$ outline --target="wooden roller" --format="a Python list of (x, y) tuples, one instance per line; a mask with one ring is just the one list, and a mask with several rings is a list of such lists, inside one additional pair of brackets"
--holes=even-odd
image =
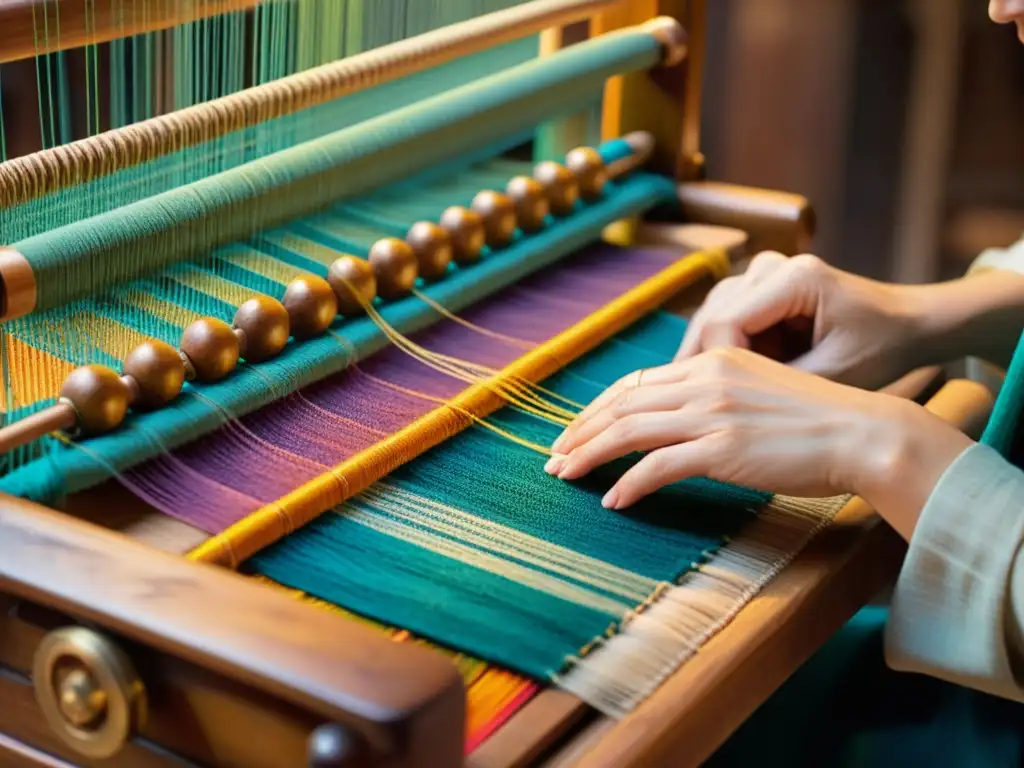
[(683, 219), (688, 222), (739, 228), (750, 234), (749, 248), (752, 254), (764, 250), (775, 250), (791, 256), (810, 250), (815, 228), (815, 215), (809, 201), (800, 195), (710, 181), (683, 182), (678, 188), (678, 198)]
[[(199, 143), (422, 71), (544, 30), (586, 19), (618, 0), (535, 0), (529, 3), (458, 23), (213, 100), (0, 164), (0, 210), (19, 205), (72, 184), (83, 184), (135, 165)], [(111, 19), (112, 7), (124, 7), (125, 18), (130, 18), (129, 0), (122, 3), (88, 2), (96, 11), (90, 18), (89, 34), (86, 38), (82, 10), (87, 0), (62, 0), (60, 48), (69, 40), (77, 40), (76, 45), (121, 37), (125, 28)], [(16, 0), (13, 4), (0, 2), (0, 61), (36, 55), (31, 13), (39, 0)], [(191, 14), (151, 13), (147, 30), (255, 4), (252, 0), (209, 0), (191, 5)], [(653, 30), (666, 47), (666, 57), (678, 57), (677, 33), (662, 21)], [(79, 35), (76, 39), (66, 26), (78, 20)], [(160, 7), (178, 8), (181, 3), (156, 3)], [(66, 7), (80, 11), (65, 19)]]

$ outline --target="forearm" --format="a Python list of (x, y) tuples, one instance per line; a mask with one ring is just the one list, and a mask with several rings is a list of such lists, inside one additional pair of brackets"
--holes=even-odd
[(922, 326), (923, 348), (929, 364), (939, 364), (968, 356), (977, 357), (1002, 367), (1007, 366), (1024, 328), (1024, 274), (1009, 270), (989, 270), (950, 282), (921, 287), (914, 290), (911, 310), (917, 315)]

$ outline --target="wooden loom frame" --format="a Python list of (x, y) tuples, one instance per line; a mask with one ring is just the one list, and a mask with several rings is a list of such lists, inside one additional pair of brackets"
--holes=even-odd
[[(51, 734), (31, 700), (31, 653), (46, 630), (70, 621), (94, 625), (122, 640), (164, 699), (156, 740), (169, 739), (194, 758), (218, 764), (227, 755), (244, 754), (246, 736), (274, 724), (276, 740), (257, 747), (281, 756), (299, 754), (317, 726), (335, 724), (358, 737), (355, 750), (320, 755), (312, 764), (454, 765), (461, 762), (462, 682), (442, 657), (413, 646), (400, 645), (344, 619), (305, 606), (240, 576), (152, 551), (144, 544), (17, 499), (1, 498), (0, 507), (0, 703), (14, 702), (14, 719), (0, 731), (0, 758), (16, 765), (67, 766), (76, 757)], [(817, 540), (726, 628), (632, 715), (618, 723), (596, 716), (572, 695), (545, 690), (468, 759), (477, 768), (545, 762), (586, 765), (696, 764), (709, 754), (774, 688), (894, 573), (901, 552), (897, 539), (866, 506), (855, 500), (843, 510), (832, 529)], [(806, 248), (814, 222), (808, 203), (799, 197), (704, 182), (697, 127), (702, 34), (692, 35), (688, 65), (666, 72), (629, 78), (609, 86), (606, 126), (653, 128), (665, 151), (655, 162), (679, 180), (683, 215), (692, 222), (737, 226), (749, 233), (751, 249), (770, 247), (792, 254)], [(975, 430), (988, 413), (988, 394), (967, 383), (954, 382), (932, 399), (929, 406), (964, 430)], [(702, 19), (704, 0), (629, 0), (633, 13), (642, 7), (680, 18)], [(170, 764), (157, 751), (137, 742), (105, 765), (145, 768)], [(218, 734), (167, 719), (168, 715), (192, 714), (216, 726)], [(610, 16), (597, 19), (596, 32), (631, 22)], [(915, 379), (907, 390), (918, 395), (923, 383)], [(241, 608), (233, 616), (223, 613), (226, 603)], [(81, 571), (89, 571), (88, 584), (75, 581)], [(662, 107), (645, 114), (642, 105)]]

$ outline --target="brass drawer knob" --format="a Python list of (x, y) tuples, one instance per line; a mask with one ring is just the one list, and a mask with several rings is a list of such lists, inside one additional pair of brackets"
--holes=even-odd
[(88, 628), (74, 627), (53, 631), (44, 638), (35, 654), (33, 675), (36, 699), (52, 730), (70, 747), (83, 756), (96, 759), (109, 758), (116, 754), (143, 724), (146, 712), (146, 696), (144, 687), (129, 658), (110, 640)]

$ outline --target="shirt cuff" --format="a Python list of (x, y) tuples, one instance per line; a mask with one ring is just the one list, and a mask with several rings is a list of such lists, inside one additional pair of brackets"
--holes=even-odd
[(1020, 240), (1006, 248), (991, 248), (984, 251), (975, 258), (968, 269), (967, 275), (993, 270), (1012, 271), (1024, 274), (1024, 234)]
[(1006, 698), (1024, 700), (1024, 692), (1013, 672), (1019, 658), (1020, 618), (1012, 603), (1023, 602), (1024, 575), (1014, 577), (1015, 565), (1024, 535), (1024, 474), (988, 445), (976, 444), (963, 452), (943, 474), (920, 516), (895, 590), (886, 635), (886, 660), (893, 669), (925, 674)]

